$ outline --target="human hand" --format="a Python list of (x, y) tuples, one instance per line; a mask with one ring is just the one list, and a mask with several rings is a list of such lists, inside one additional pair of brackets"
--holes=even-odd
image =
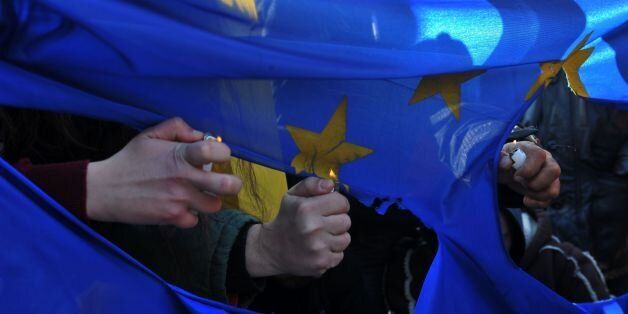
[(211, 162), (228, 162), (230, 157), (230, 149), (224, 144), (213, 141), (202, 141), (203, 133), (194, 130), (179, 118), (173, 118), (142, 132), (133, 139), (120, 151), (106, 160), (89, 163), (87, 173), (87, 216), (93, 220), (139, 224), (171, 224), (183, 228), (194, 227), (199, 219), (191, 210), (209, 213), (217, 211), (221, 208), (220, 195), (233, 195), (239, 191), (242, 183), (239, 178), (231, 175), (205, 172), (201, 170), (202, 165)]
[[(560, 176), (561, 170), (558, 164), (552, 157), (551, 153), (530, 142), (523, 141), (516, 143), (508, 143), (503, 146), (499, 166), (499, 172), (498, 179), (500, 184), (506, 184), (512, 189), (524, 195), (524, 204), (530, 208), (544, 208), (549, 206), (551, 200), (559, 195), (560, 191)], [(507, 154), (515, 149), (515, 145), (519, 147), (526, 155), (526, 160), (519, 170), (514, 170), (512, 161)]]
[(252, 226), (249, 230), (246, 245), (246, 266), (250, 275), (254, 277), (261, 277), (277, 275), (316, 276), (322, 275), (325, 271), (338, 265), (344, 257), (343, 251), (347, 248), (351, 240), (348, 231), (351, 225), (351, 221), (348, 215), (349, 203), (345, 197), (336, 192), (331, 192), (334, 186), (333, 181), (310, 177), (291, 188), (283, 198), (277, 218), (268, 224)]

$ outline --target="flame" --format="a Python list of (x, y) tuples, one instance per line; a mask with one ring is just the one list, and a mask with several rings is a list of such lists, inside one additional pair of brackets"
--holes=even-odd
[(222, 140), (221, 136), (217, 136), (216, 139), (217, 142), (221, 143), (222, 141)]
[(516, 145), (517, 144), (517, 140), (515, 140), (512, 142)]
[(334, 171), (332, 170), (334, 169), (330, 169), (329, 173), (329, 177), (334, 180), (337, 180), (337, 177)]

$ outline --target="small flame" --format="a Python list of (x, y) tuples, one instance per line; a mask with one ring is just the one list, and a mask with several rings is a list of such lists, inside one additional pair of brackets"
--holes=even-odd
[(515, 139), (513, 142), (516, 146), (517, 142)]
[(217, 136), (216, 139), (217, 142), (221, 143), (222, 141), (222, 140), (221, 136)]
[(329, 177), (334, 180), (337, 180), (337, 177), (334, 171), (332, 170), (334, 169), (330, 169), (329, 173)]

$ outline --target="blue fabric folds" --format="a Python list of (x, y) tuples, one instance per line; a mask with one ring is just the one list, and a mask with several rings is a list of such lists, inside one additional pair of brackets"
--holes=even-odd
[[(626, 33), (628, 3), (620, 0), (591, 1), (583, 0), (359, 1), (151, 0), (7, 0), (0, 7), (0, 104), (65, 112), (116, 121), (142, 128), (179, 115), (196, 128), (222, 136), (237, 156), (289, 172), (323, 176), (333, 169), (353, 194), (368, 204), (376, 197), (409, 209), (439, 234), (440, 246), (416, 308), (428, 312), (598, 312), (608, 308), (627, 308), (623, 300), (577, 306), (566, 301), (516, 267), (504, 252), (497, 221), (495, 188), (498, 151), (512, 125), (550, 78), (563, 68), (575, 93), (623, 108), (628, 104)], [(0, 302), (11, 309), (27, 306), (79, 310), (76, 299), (97, 288), (107, 292), (95, 293), (94, 303), (121, 298), (116, 311), (161, 305), (163, 311), (179, 309), (171, 289), (70, 217), (17, 176), (3, 163), (3, 192), (2, 240), (23, 236), (25, 241), (5, 244), (13, 249), (0, 260)], [(89, 268), (77, 267), (79, 279), (58, 272), (54, 263), (81, 257), (90, 261)], [(43, 287), (63, 286), (52, 294), (31, 292), (24, 286), (13, 286), (20, 276)], [(19, 263), (39, 270), (20, 274), (5, 269)], [(198, 301), (193, 310), (219, 306)], [(100, 288), (94, 286), (103, 276), (109, 280)], [(33, 229), (46, 233), (47, 245)], [(137, 304), (123, 296), (129, 290)], [(164, 303), (145, 304), (147, 297)]]

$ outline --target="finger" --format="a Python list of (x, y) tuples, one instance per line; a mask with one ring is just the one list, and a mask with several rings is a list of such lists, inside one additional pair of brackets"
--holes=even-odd
[(500, 153), (500, 155), (499, 166), (500, 170), (505, 171), (511, 170), (514, 163), (510, 157), (510, 153), (514, 151), (515, 149), (519, 147), (519, 145), (515, 143), (511, 142), (504, 144)]
[(348, 200), (343, 195), (334, 192), (322, 195), (316, 196), (311, 197), (304, 200), (302, 206), (306, 208), (311, 208), (313, 212), (319, 215), (324, 216), (328, 216), (348, 213), (350, 206)]
[(187, 143), (199, 141), (203, 138), (203, 133), (192, 128), (180, 118), (176, 117), (167, 120), (157, 125), (143, 131), (142, 134), (148, 137), (170, 141), (186, 142)]
[(185, 213), (180, 215), (172, 224), (180, 228), (191, 228), (197, 225), (198, 223), (198, 216), (189, 211)]
[(502, 148), (502, 152), (509, 153), (515, 149), (517, 147), (518, 147), (517, 143), (511, 142), (504, 144)]
[(523, 201), (525, 206), (532, 209), (545, 208), (546, 208), (550, 205), (550, 201), (541, 201), (535, 200), (527, 196), (525, 196)]
[(541, 191), (525, 191), (525, 195), (535, 200), (542, 201), (550, 201), (559, 195), (560, 191), (560, 179), (555, 179), (545, 190)]
[(330, 250), (335, 253), (340, 253), (344, 251), (350, 244), (351, 240), (351, 235), (347, 232), (344, 233), (336, 236), (332, 236), (329, 240), (329, 242)]
[(536, 176), (542, 168), (548, 156), (544, 150), (537, 146), (531, 143), (526, 143), (526, 145), (521, 145), (520, 147), (526, 154), (526, 159), (523, 165), (520, 169), (515, 172), (515, 180), (517, 180), (517, 177), (525, 179), (530, 179)]
[(552, 160), (548, 160), (542, 168), (538, 175), (533, 178), (526, 183), (527, 188), (533, 191), (543, 191), (549, 188), (560, 176), (561, 171), (560, 168), (556, 162)]
[(234, 175), (209, 172), (205, 172), (198, 169), (191, 169), (186, 175), (190, 182), (199, 190), (208, 192), (215, 195), (236, 195), (240, 190), (242, 186), (242, 182), (240, 178)]
[(328, 268), (333, 268), (339, 265), (342, 261), (344, 257), (344, 253), (342, 252), (334, 253), (333, 251), (332, 254), (330, 258), (330, 267)]
[(193, 143), (180, 145), (176, 148), (181, 152), (183, 159), (193, 166), (199, 168), (206, 164), (213, 162), (220, 163), (227, 162), (230, 160), (231, 154), (229, 147), (223, 143), (212, 141), (198, 141)]
[(330, 180), (322, 179), (315, 177), (308, 177), (297, 184), (290, 189), (287, 193), (291, 195), (305, 197), (315, 196), (330, 193), (334, 187), (334, 183)]
[(499, 169), (501, 171), (509, 171), (512, 167), (513, 163), (507, 152), (503, 151), (502, 150), (500, 154)]
[(188, 208), (195, 210), (199, 212), (208, 213), (214, 213), (221, 209), (222, 202), (221, 202), (220, 198), (194, 189), (195, 190), (190, 192), (188, 203)]
[(500, 184), (504, 184), (509, 182), (512, 181), (513, 171), (513, 167), (512, 169), (513, 162), (505, 151), (501, 151), (501, 156), (499, 161), (498, 174), (498, 181)]
[(339, 235), (345, 233), (350, 229), (351, 225), (351, 220), (348, 214), (341, 214), (339, 215), (334, 215), (323, 217), (323, 228), (328, 232), (333, 235)]

